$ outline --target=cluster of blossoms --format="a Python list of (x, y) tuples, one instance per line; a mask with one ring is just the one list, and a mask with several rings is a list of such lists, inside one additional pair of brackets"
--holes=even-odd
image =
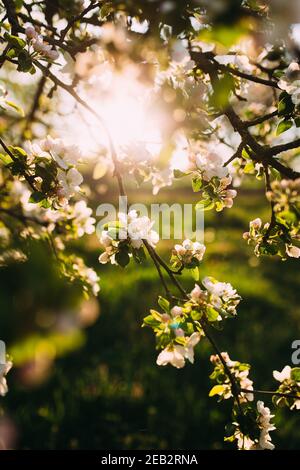
[(147, 145), (143, 142), (129, 142), (129, 143), (120, 147), (120, 153), (118, 157), (119, 165), (120, 169), (121, 169), (134, 177), (139, 187), (143, 182), (151, 181), (153, 189), (153, 195), (157, 195), (160, 190), (161, 189), (172, 185), (174, 177), (172, 169), (168, 166), (163, 169), (158, 169), (153, 162), (155, 156), (153, 150), (151, 153)]
[(226, 208), (231, 208), (233, 205), (233, 199), (237, 196), (237, 191), (228, 187), (232, 184), (232, 178), (229, 174), (228, 168), (224, 164), (222, 157), (212, 151), (202, 152), (194, 151), (189, 156), (189, 163), (186, 169), (186, 173), (176, 170), (174, 172), (175, 177), (180, 177), (188, 174), (192, 174), (192, 187), (194, 192), (201, 192), (202, 199), (198, 202), (197, 207), (202, 208), (206, 210), (214, 208), (219, 212)]
[(105, 252), (100, 255), (99, 259), (100, 263), (105, 264), (109, 262), (113, 264), (118, 264), (122, 266), (126, 266), (130, 260), (130, 255), (138, 262), (145, 257), (144, 256), (143, 245), (145, 240), (153, 249), (159, 240), (159, 235), (152, 228), (154, 224), (147, 216), (138, 216), (137, 210), (131, 210), (128, 214), (122, 213), (118, 214), (118, 221), (112, 222), (107, 224), (100, 237), (100, 241), (105, 248)]
[[(250, 365), (231, 360), (227, 352), (222, 352), (221, 354), (224, 361), (239, 388), (245, 390), (249, 390), (249, 393), (240, 393), (240, 403), (249, 401), (253, 401), (254, 398), (251, 392), (253, 389), (253, 382), (249, 378)], [(211, 389), (209, 396), (219, 395), (221, 399), (228, 399), (233, 397), (232, 389), (232, 385), (221, 360), (218, 355), (212, 355), (210, 360), (214, 366), (214, 371), (209, 377), (218, 384)]]
[(54, 210), (50, 208), (44, 208), (35, 203), (30, 202), (31, 193), (25, 184), (16, 180), (12, 182), (10, 190), (10, 197), (14, 207), (20, 207), (22, 215), (36, 221), (39, 231), (34, 235), (37, 239), (43, 232), (52, 233), (57, 228), (60, 235), (65, 235), (67, 239), (79, 238), (86, 234), (90, 234), (94, 233), (96, 219), (92, 216), (92, 209), (88, 207), (86, 201), (82, 200), (78, 201), (73, 205), (68, 205), (64, 207)]
[(4, 364), (0, 364), (0, 396), (5, 396), (8, 391), (7, 381), (6, 380), (6, 376), (9, 371), (12, 367), (12, 365), (13, 365), (11, 361), (8, 361)]
[(243, 238), (250, 244), (254, 244), (255, 246), (254, 252), (257, 257), (263, 254), (268, 255), (275, 255), (277, 254), (284, 259), (287, 257), (298, 258), (300, 257), (300, 248), (292, 244), (293, 238), (293, 233), (289, 231), (288, 227), (280, 223), (277, 223), (271, 228), (269, 223), (263, 224), (260, 218), (250, 221), (249, 227), (249, 231), (243, 234)]
[[(49, 188), (49, 195), (56, 197), (57, 203), (62, 206), (67, 204), (68, 200), (76, 193), (80, 191), (80, 186), (83, 181), (83, 177), (76, 167), (82, 160), (82, 154), (78, 146), (65, 144), (61, 139), (53, 139), (49, 136), (38, 143), (30, 144), (29, 146), (32, 157), (32, 163), (35, 164), (35, 172), (37, 175), (37, 168), (43, 181), (48, 175), (52, 177), (52, 181), (47, 181)], [(45, 187), (41, 183), (41, 189), (45, 192)]]
[(52, 48), (52, 46), (46, 43), (43, 38), (38, 32), (32, 25), (28, 25), (25, 29), (25, 33), (27, 38), (32, 46), (35, 52), (39, 54), (45, 58), (51, 60), (56, 60), (59, 56), (59, 52)]
[(66, 259), (64, 265), (65, 272), (64, 273), (65, 277), (69, 279), (72, 282), (79, 282), (81, 285), (83, 290), (88, 296), (90, 292), (91, 293), (96, 296), (97, 296), (100, 290), (99, 283), (100, 279), (96, 272), (91, 268), (86, 266), (84, 262), (81, 258), (75, 256), (71, 256)]
[(152, 328), (156, 336), (157, 344), (157, 348), (162, 350), (159, 355), (157, 361), (157, 365), (166, 365), (169, 363), (175, 367), (182, 368), (185, 364), (185, 358), (192, 362), (194, 359), (194, 348), (204, 334), (202, 325), (208, 323), (212, 325), (220, 321), (224, 318), (231, 317), (236, 314), (236, 307), (241, 299), (229, 283), (216, 282), (213, 278), (206, 278), (201, 282), (205, 288), (203, 291), (197, 283), (190, 294), (188, 299), (179, 305), (171, 306), (169, 301), (161, 297), (159, 298), (158, 302), (164, 313), (151, 310), (149, 315), (144, 318), (143, 326), (148, 326)]
[(170, 363), (173, 367), (180, 368), (184, 368), (186, 358), (192, 363), (194, 362), (194, 348), (198, 343), (204, 333), (199, 322), (193, 324), (189, 318), (186, 307), (175, 306), (171, 307), (170, 302), (160, 296), (158, 302), (164, 313), (160, 313), (155, 310), (150, 310), (150, 314), (144, 318), (143, 326), (148, 326), (152, 328), (156, 335), (157, 343), (157, 347), (163, 350), (159, 353), (156, 364), (164, 366)]
[(289, 214), (289, 219), (294, 225), (299, 224), (300, 196), (300, 178), (294, 180), (288, 180), (284, 179), (280, 180), (274, 180), (271, 185), (271, 191), (268, 191), (267, 194), (268, 199), (274, 204), (273, 208), (276, 213), (277, 217), (285, 216), (287, 211)]
[(172, 252), (171, 260), (172, 268), (180, 270), (184, 268), (192, 268), (197, 267), (202, 260), (206, 250), (206, 246), (201, 243), (197, 242), (193, 242), (189, 239), (185, 239), (180, 246), (180, 244), (176, 244)]
[(69, 206), (68, 211), (68, 218), (72, 225), (71, 231), (73, 236), (81, 238), (85, 234), (89, 235), (95, 232), (95, 225), (96, 219), (93, 217), (91, 217), (92, 213), (92, 209), (88, 207), (86, 201), (82, 200), (75, 203), (74, 206)]
[(285, 73), (281, 78), (281, 79), (278, 83), (279, 88), (284, 91), (288, 93), (291, 97), (293, 103), (297, 106), (300, 104), (300, 65), (296, 62), (292, 62), (287, 69)]
[(214, 152), (210, 151), (206, 153), (204, 152), (191, 153), (189, 156), (190, 167), (191, 171), (199, 171), (204, 181), (207, 182), (216, 177), (220, 179), (225, 178), (228, 174), (228, 168), (223, 166), (224, 161), (222, 157)]
[(264, 402), (258, 401), (256, 410), (249, 408), (244, 408), (243, 422), (233, 422), (234, 431), (233, 435), (225, 439), (229, 441), (237, 440), (238, 449), (243, 450), (274, 450), (274, 445), (271, 441), (270, 431), (277, 429), (271, 421), (271, 419), (275, 416), (270, 413), (270, 409), (264, 405)]
[(191, 308), (193, 309), (199, 305), (200, 309), (205, 307), (205, 311), (208, 321), (220, 321), (224, 318), (233, 317), (237, 314), (236, 308), (240, 302), (241, 298), (237, 293), (230, 283), (219, 282), (212, 277), (207, 277), (202, 280), (202, 284), (205, 289), (203, 290), (197, 283), (191, 292), (190, 295)]
[(300, 368), (298, 367), (292, 368), (289, 366), (285, 366), (281, 372), (277, 371), (273, 371), (273, 375), (276, 380), (280, 382), (280, 386), (276, 392), (288, 394), (299, 397), (298, 399), (286, 396), (276, 396), (274, 395), (273, 399), (274, 403), (278, 406), (287, 406), (291, 409), (300, 409)]

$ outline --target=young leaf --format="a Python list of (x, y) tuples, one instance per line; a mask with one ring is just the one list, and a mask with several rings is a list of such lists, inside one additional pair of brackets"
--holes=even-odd
[(222, 385), (216, 385), (210, 390), (209, 395), (209, 397), (214, 397), (212, 396), (218, 395), (222, 393), (224, 389), (224, 386)]
[(170, 302), (166, 299), (161, 296), (159, 296), (158, 301), (159, 306), (167, 313), (169, 312), (170, 306)]
[(192, 179), (192, 188), (194, 192), (199, 192), (202, 186), (202, 178), (197, 176)]
[(293, 126), (293, 121), (291, 120), (282, 120), (278, 125), (276, 130), (276, 134), (277, 136), (281, 134), (289, 129)]

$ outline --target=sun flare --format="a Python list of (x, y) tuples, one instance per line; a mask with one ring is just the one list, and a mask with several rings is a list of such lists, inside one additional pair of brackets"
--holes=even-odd
[[(132, 70), (125, 70), (120, 73), (111, 73), (107, 79), (109, 86), (103, 88), (103, 77), (98, 77), (101, 82), (101, 87), (96, 78), (91, 89), (87, 88), (85, 92), (85, 100), (100, 116), (118, 152), (127, 146), (140, 144), (144, 145), (152, 156), (158, 155), (161, 147), (161, 134), (158, 122), (159, 110), (154, 108), (151, 98), (153, 89), (140, 82)], [(96, 117), (83, 108), (78, 108), (75, 113), (66, 116), (66, 126), (58, 131), (81, 147), (89, 148), (93, 152), (99, 146), (107, 145), (107, 133)]]

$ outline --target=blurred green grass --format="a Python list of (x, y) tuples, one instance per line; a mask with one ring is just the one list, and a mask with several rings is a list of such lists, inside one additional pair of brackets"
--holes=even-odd
[[(74, 246), (77, 252), (84, 255), (89, 265), (94, 265), (101, 277), (100, 316), (82, 329), (78, 323), (79, 296), (76, 287), (60, 277), (46, 247), (39, 243), (30, 245), (31, 257), (27, 263), (10, 266), (0, 271), (1, 288), (0, 299), (0, 336), (8, 342), (8, 351), (14, 353), (19, 366), (8, 377), (10, 391), (4, 402), (6, 410), (18, 429), (17, 447), (32, 449), (86, 448), (93, 449), (218, 449), (231, 447), (223, 443), (224, 427), (230, 420), (230, 407), (228, 403), (218, 404), (214, 398), (208, 398), (210, 366), (209, 357), (212, 351), (205, 339), (198, 345), (194, 367), (189, 364), (182, 370), (156, 366), (155, 340), (150, 330), (141, 328), (142, 319), (155, 304), (157, 296), (162, 293), (156, 272), (149, 262), (139, 267), (132, 264), (125, 270), (119, 267), (101, 266), (97, 263), (100, 247), (95, 237), (90, 243), (82, 242)], [(260, 216), (266, 221), (270, 211), (261, 192), (254, 186), (240, 192), (233, 208), (220, 214), (211, 212), (206, 214), (207, 250), (201, 269), (201, 277), (211, 275), (222, 281), (231, 282), (243, 298), (238, 311), (238, 319), (227, 321), (224, 331), (214, 333), (222, 351), (229, 351), (231, 358), (252, 364), (251, 376), (257, 389), (274, 389), (276, 384), (272, 377), (272, 371), (290, 363), (292, 340), (300, 338), (299, 271), (296, 260), (257, 259), (242, 238), (250, 219)], [(293, 449), (300, 448), (299, 413), (281, 410), (277, 417), (278, 431), (271, 434), (277, 447)], [(171, 191), (161, 191), (154, 202), (197, 202), (196, 195), (180, 184)], [(159, 246), (160, 254), (166, 257), (173, 242), (164, 241)], [(193, 287), (193, 281), (184, 275), (182, 281), (189, 290)], [(147, 193), (139, 192), (140, 202), (152, 200)], [(133, 188), (129, 194), (129, 201), (137, 199)]]

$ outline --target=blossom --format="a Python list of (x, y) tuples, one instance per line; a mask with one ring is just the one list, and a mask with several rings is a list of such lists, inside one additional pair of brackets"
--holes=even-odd
[(194, 68), (195, 64), (195, 63), (191, 58), (190, 54), (186, 46), (186, 41), (184, 41), (179, 39), (172, 45), (171, 56), (172, 60), (174, 63), (183, 67), (185, 71), (188, 71)]
[(99, 283), (100, 279), (95, 270), (85, 265), (82, 259), (77, 257), (72, 265), (73, 270), (77, 275), (79, 279), (83, 282), (85, 291), (91, 290), (93, 294), (93, 295), (97, 296), (98, 292), (99, 294), (100, 288)]
[(25, 34), (27, 38), (31, 43), (34, 50), (50, 60), (56, 60), (59, 56), (59, 52), (52, 48), (52, 46), (44, 42), (43, 38), (32, 25), (28, 25), (25, 29)]
[(123, 156), (131, 160), (138, 162), (149, 162), (150, 159), (151, 161), (151, 154), (144, 143), (142, 142), (131, 142), (127, 144), (122, 146), (121, 149)]
[(271, 437), (269, 432), (275, 430), (276, 428), (272, 422), (271, 424), (271, 419), (275, 416), (271, 414), (269, 408), (264, 406), (264, 403), (261, 401), (257, 401), (257, 415), (256, 422), (260, 432), (259, 438), (255, 440), (244, 434), (239, 427), (238, 423), (233, 423), (237, 426), (234, 436), (237, 441), (238, 449), (245, 450), (273, 450), (275, 446), (271, 441)]
[(157, 359), (157, 364), (164, 366), (170, 363), (173, 366), (177, 368), (183, 368), (185, 364), (185, 359), (188, 359), (192, 364), (194, 361), (194, 348), (199, 342), (201, 337), (200, 333), (196, 332), (191, 335), (191, 336), (187, 338), (187, 341), (185, 346), (178, 345), (174, 345), (166, 347), (163, 351), (161, 351)]
[(215, 177), (222, 178), (226, 177), (228, 174), (228, 168), (223, 166), (223, 158), (219, 155), (211, 151), (206, 154), (195, 154), (195, 161), (196, 167), (201, 171), (204, 181), (208, 181)]
[(182, 242), (182, 245), (176, 244), (174, 247), (173, 254), (177, 256), (180, 261), (184, 264), (190, 264), (194, 258), (200, 262), (203, 258), (206, 249), (205, 245), (198, 242), (193, 242), (187, 239)]
[(205, 291), (202, 290), (198, 284), (195, 284), (195, 286), (193, 290), (191, 291), (190, 296), (192, 300), (199, 303), (201, 300), (205, 298)]
[(249, 436), (245, 436), (240, 430), (241, 429), (237, 429), (234, 435), (234, 436), (237, 441), (237, 445), (239, 450), (254, 450), (255, 448), (255, 443)]
[(257, 405), (257, 410), (259, 414), (258, 420), (258, 424), (261, 430), (258, 446), (261, 449), (273, 450), (275, 446), (272, 444), (271, 439), (269, 432), (276, 429), (273, 423), (271, 423), (271, 419), (275, 416), (271, 414), (269, 408), (264, 406), (264, 402), (258, 400)]
[(286, 245), (286, 252), (289, 257), (295, 258), (299, 258), (300, 256), (300, 248), (292, 245)]
[(281, 383), (280, 387), (279, 387), (278, 391), (287, 395), (288, 396), (289, 394), (298, 396), (299, 398), (290, 398), (286, 399), (281, 397), (279, 398), (276, 397), (276, 404), (279, 405), (283, 403), (289, 406), (291, 410), (294, 409), (300, 409), (300, 382), (296, 375), (296, 378), (293, 373), (293, 369), (289, 366), (285, 366), (281, 372), (275, 370), (273, 373), (274, 378)]
[(39, 142), (38, 146), (32, 148), (39, 154), (39, 147), (41, 152), (50, 153), (52, 157), (62, 169), (67, 170), (71, 165), (75, 165), (82, 160), (82, 154), (78, 146), (65, 144), (62, 139), (54, 139), (50, 136), (48, 136)]
[(174, 306), (171, 310), (171, 312), (170, 310), (172, 316), (174, 317), (177, 316), (182, 315), (183, 311), (181, 307), (177, 306)]
[(142, 245), (144, 239), (154, 248), (159, 240), (159, 235), (152, 228), (154, 224), (147, 216), (138, 217), (137, 211), (132, 210), (127, 215), (123, 213), (119, 213), (119, 218), (123, 224), (126, 231), (133, 247), (139, 249)]
[(92, 291), (96, 297), (100, 290), (99, 281), (100, 279), (96, 272), (91, 268), (87, 268), (85, 274), (87, 283), (91, 285)]
[(100, 239), (100, 243), (105, 247), (105, 251), (100, 255), (98, 259), (101, 264), (105, 264), (109, 262), (113, 264), (115, 263), (114, 256), (114, 255), (117, 251), (118, 242), (114, 240), (109, 235), (107, 230), (103, 230), (101, 233)]
[(273, 375), (276, 380), (280, 382), (282, 382), (285, 380), (286, 380), (290, 379), (291, 373), (291, 367), (289, 366), (285, 366), (282, 370), (281, 372), (275, 370), (274, 372), (273, 370)]
[(217, 308), (221, 308), (225, 310), (232, 315), (236, 315), (236, 307), (239, 303), (241, 299), (237, 292), (230, 283), (218, 282), (214, 278), (210, 277), (205, 277), (202, 281), (203, 285), (211, 295), (210, 301), (211, 301), (213, 306)]
[[(249, 376), (250, 366), (247, 364), (243, 364), (238, 361), (231, 360), (227, 352), (221, 352), (221, 356), (226, 365), (230, 370), (231, 374), (239, 385), (240, 389), (247, 390), (247, 392), (243, 391), (240, 395), (240, 403), (244, 402), (253, 401), (254, 397), (252, 392), (253, 390), (253, 381), (249, 379), (248, 374)], [(232, 385), (229, 377), (225, 375), (225, 379), (222, 379), (223, 383), (223, 387), (216, 393), (224, 399), (228, 399), (233, 397), (232, 389)], [(224, 368), (223, 363), (218, 355), (212, 355), (209, 360), (214, 364), (215, 368), (214, 372), (215, 378), (219, 375), (223, 378), (224, 376)]]
[(72, 210), (72, 218), (73, 224), (75, 224), (77, 236), (79, 237), (83, 236), (86, 232), (86, 234), (92, 234), (95, 230), (95, 226), (96, 218), (91, 217), (92, 209), (88, 207), (85, 201), (81, 200), (81, 201), (76, 202)]
[(25, 28), (25, 33), (28, 39), (34, 39), (38, 37), (38, 33), (37, 32), (33, 26), (30, 25)]
[(7, 380), (6, 382), (6, 377), (5, 377), (9, 371), (12, 367), (12, 365), (13, 365), (11, 361), (8, 361), (4, 364), (0, 364), (0, 394), (1, 396), (5, 396), (8, 391)]
[(173, 366), (177, 368), (183, 368), (185, 364), (185, 354), (184, 347), (179, 345), (174, 345), (176, 346), (166, 348), (162, 351), (160, 353), (158, 357), (156, 362), (158, 366), (159, 365), (164, 366), (170, 363)]
[(152, 177), (153, 195), (157, 195), (160, 189), (167, 186), (171, 186), (173, 182), (173, 171), (169, 168), (167, 168), (161, 171), (153, 172), (152, 173)]
[(278, 83), (279, 88), (285, 91), (291, 95), (292, 102), (296, 105), (300, 105), (300, 67), (298, 63), (292, 62), (287, 69), (284, 75)]
[(75, 168), (71, 168), (66, 172), (59, 169), (57, 175), (59, 186), (58, 195), (60, 198), (64, 198), (68, 199), (74, 195), (74, 193), (79, 191), (80, 189), (79, 187), (83, 180), (81, 173)]
[(250, 228), (253, 228), (257, 230), (261, 228), (262, 224), (262, 222), (260, 218), (257, 218), (252, 221), (250, 221)]

